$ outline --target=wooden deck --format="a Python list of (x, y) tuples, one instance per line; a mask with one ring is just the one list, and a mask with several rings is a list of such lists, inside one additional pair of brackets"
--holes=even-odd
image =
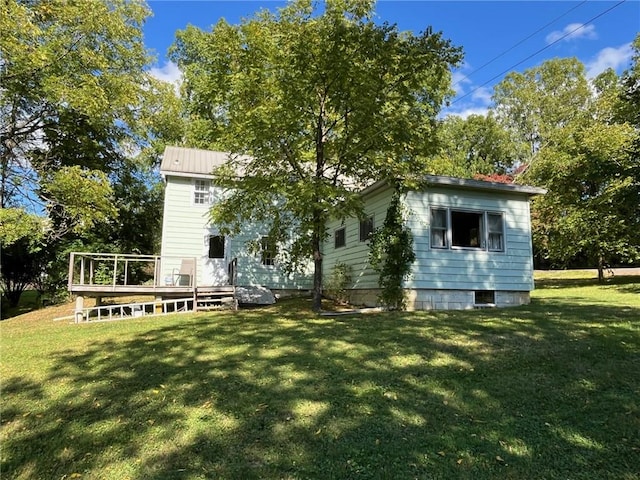
[(147, 255), (72, 252), (70, 256), (69, 267), (68, 292), (81, 297), (154, 296), (158, 298), (179, 298), (190, 297), (196, 299), (207, 299), (213, 300), (228, 297), (234, 297), (237, 259), (231, 262), (229, 273), (229, 284), (216, 286), (197, 285), (197, 258), (189, 257), (166, 257)]

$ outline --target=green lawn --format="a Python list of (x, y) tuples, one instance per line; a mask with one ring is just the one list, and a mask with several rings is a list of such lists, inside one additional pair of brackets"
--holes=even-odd
[(592, 282), (544, 279), (531, 305), (512, 309), (425, 313), (394, 313), (319, 318), (310, 313), (306, 304), (285, 302), (271, 309), (170, 316), (85, 325), (17, 317), (0, 323), (2, 421), (0, 428), (1, 478), (40, 479), (236, 479), (358, 478), (640, 479), (640, 277), (628, 277), (599, 287)]

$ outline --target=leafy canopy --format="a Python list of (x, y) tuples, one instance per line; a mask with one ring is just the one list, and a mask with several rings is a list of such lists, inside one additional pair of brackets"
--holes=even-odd
[(233, 160), (215, 172), (217, 183), (232, 190), (227, 199), (213, 208), (213, 220), (235, 231), (248, 219), (266, 224), (275, 238), (288, 245), (291, 262), (315, 258), (316, 302), (321, 288), (321, 246), (327, 220), (361, 213), (361, 200), (356, 190), (369, 182), (385, 178), (410, 178), (425, 171), (424, 157), (434, 150), (436, 119), (440, 106), (450, 93), (450, 68), (461, 60), (461, 51), (429, 29), (419, 35), (399, 31), (395, 25), (373, 23), (373, 1), (364, 0), (330, 0), (324, 3), (324, 11), (316, 12), (311, 1), (297, 0), (275, 13), (264, 11), (236, 26), (222, 20), (208, 33), (191, 26), (178, 33), (172, 56), (185, 74), (183, 95), (197, 145), (232, 152)]

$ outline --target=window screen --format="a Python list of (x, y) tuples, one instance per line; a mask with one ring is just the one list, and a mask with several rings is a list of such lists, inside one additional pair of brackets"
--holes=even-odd
[(208, 258), (213, 259), (220, 259), (225, 257), (225, 236), (209, 236), (209, 247)]
[(483, 243), (482, 226), (483, 214), (475, 212), (464, 212), (451, 210), (452, 241), (452, 245), (457, 247), (476, 248), (483, 248)]
[(344, 227), (335, 231), (334, 238), (334, 248), (346, 247), (346, 230)]
[(211, 182), (206, 180), (195, 180), (194, 187), (194, 204), (210, 204), (210, 188)]
[(447, 209), (431, 209), (431, 223), (430, 227), (431, 235), (431, 246), (434, 248), (447, 248), (448, 244), (447, 239)]
[(488, 244), (488, 249), (491, 251), (503, 251), (504, 247), (503, 218), (502, 214), (491, 213), (487, 213)]
[(262, 265), (271, 266), (275, 265), (275, 258), (277, 254), (277, 248), (275, 244), (266, 237), (262, 237), (261, 242), (261, 261)]
[(360, 221), (360, 242), (368, 241), (374, 230), (374, 220), (373, 215), (364, 220)]

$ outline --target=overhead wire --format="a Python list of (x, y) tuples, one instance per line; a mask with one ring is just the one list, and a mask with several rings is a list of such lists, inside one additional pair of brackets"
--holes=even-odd
[(530, 59), (571, 35), (580, 30), (627, 1), (628, 0), (620, 0), (619, 2), (605, 10), (568, 32), (564, 34), (552, 42), (536, 51), (520, 61), (494, 76), (480, 85), (474, 88), (465, 94), (453, 100), (450, 105), (454, 104), (474, 93), (494, 80), (506, 74)]
[(475, 74), (513, 50), (522, 44), (558, 21), (587, 2), (587, 0), (584, 0), (535, 31), (506, 50), (491, 59), (479, 67), (464, 75), (463, 78), (454, 83), (452, 87), (455, 87), (461, 83), (464, 79), (468, 79), (470, 76)]

